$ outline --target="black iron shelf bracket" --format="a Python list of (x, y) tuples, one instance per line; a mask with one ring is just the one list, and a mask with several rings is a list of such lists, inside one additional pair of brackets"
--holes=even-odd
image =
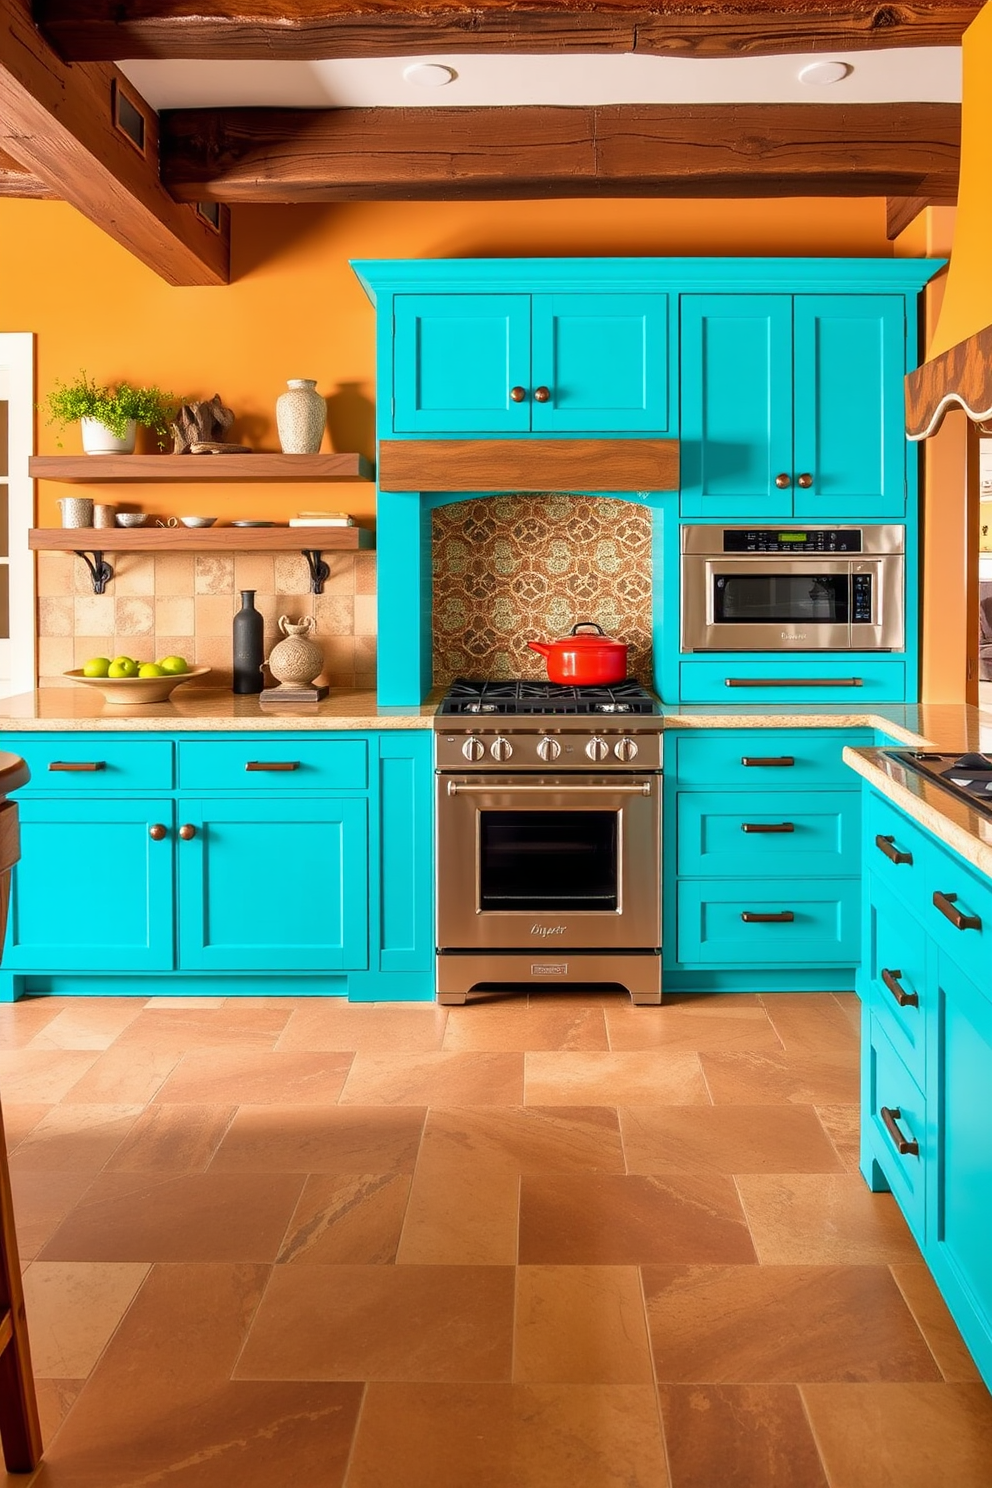
[(323, 585), (330, 576), (330, 567), (323, 559), (320, 550), (302, 550), (310, 571), (310, 592), (315, 595), (323, 594)]
[(91, 556), (87, 551), (75, 550), (77, 556), (84, 561), (90, 573), (94, 593), (99, 595), (105, 593), (107, 584), (114, 578), (114, 570), (106, 560), (102, 551), (93, 551)]

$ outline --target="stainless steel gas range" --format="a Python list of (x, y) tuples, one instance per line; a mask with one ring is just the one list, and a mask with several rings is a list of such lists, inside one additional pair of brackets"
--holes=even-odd
[(528, 683), (489, 684), (457, 682), (443, 702), (435, 722), (437, 781), (437, 984), (440, 1003), (463, 1003), (470, 990), (528, 986), (546, 988), (593, 983), (625, 986), (636, 1004), (661, 1001), (661, 721), (652, 695), (630, 682), (607, 688), (570, 688)]

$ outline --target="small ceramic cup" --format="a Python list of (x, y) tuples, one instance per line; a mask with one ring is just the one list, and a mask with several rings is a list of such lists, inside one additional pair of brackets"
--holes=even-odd
[(93, 512), (93, 528), (111, 528), (115, 526), (116, 506), (111, 504), (94, 503)]
[(94, 512), (94, 504), (92, 498), (76, 497), (59, 498), (59, 503), (63, 528), (88, 527), (92, 525)]

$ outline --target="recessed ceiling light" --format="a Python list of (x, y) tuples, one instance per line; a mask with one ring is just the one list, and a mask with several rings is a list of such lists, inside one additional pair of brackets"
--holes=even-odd
[(813, 86), (824, 86), (836, 83), (844, 79), (853, 71), (853, 67), (849, 64), (837, 61), (814, 62), (801, 69), (798, 75), (799, 81), (806, 85)]
[(433, 63), (412, 64), (403, 70), (404, 80), (413, 85), (424, 87), (442, 87), (453, 81), (457, 76), (455, 69), (445, 65)]

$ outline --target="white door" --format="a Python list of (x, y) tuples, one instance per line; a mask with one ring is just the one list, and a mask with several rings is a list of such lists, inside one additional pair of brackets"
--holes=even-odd
[(28, 534), (33, 518), (33, 484), (28, 471), (28, 460), (33, 448), (34, 338), (31, 333), (0, 333), (0, 696), (32, 690), (35, 680), (35, 590), (34, 563), (28, 549)]

